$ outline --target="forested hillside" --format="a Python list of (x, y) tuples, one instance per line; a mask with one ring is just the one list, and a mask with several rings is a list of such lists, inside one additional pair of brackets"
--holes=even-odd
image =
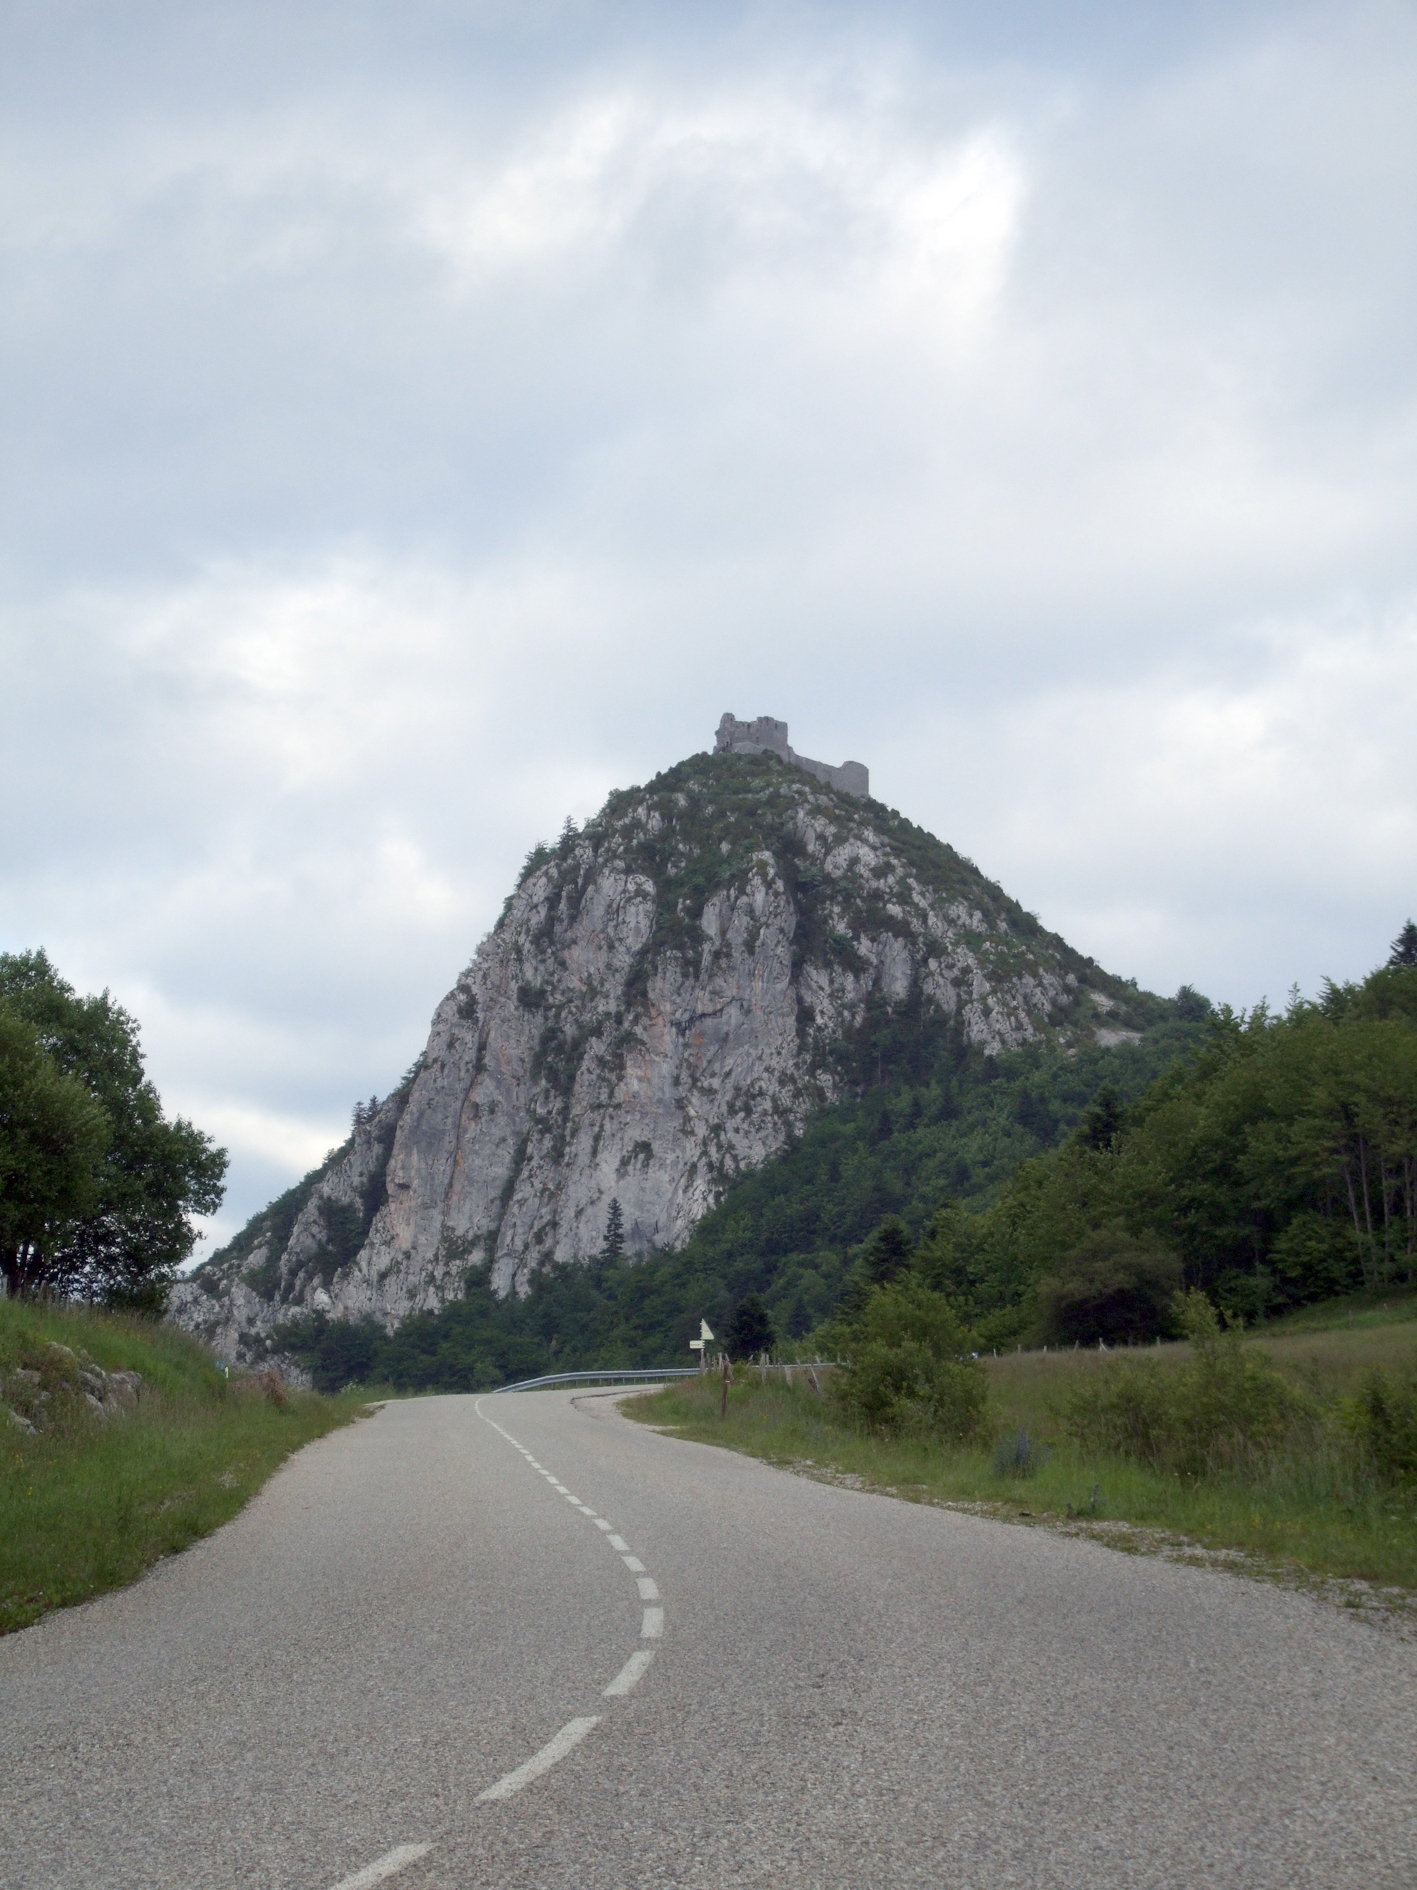
[(1387, 964), (1360, 984), (1327, 984), (1318, 1001), (1294, 1000), (1282, 1015), (1261, 1005), (1246, 1016), (1224, 1010), (1209, 1020), (1199, 1054), (1163, 1075), (1129, 1107), (1097, 1110), (1080, 1135), (1024, 1165), (982, 1214), (946, 1202), (914, 1258), (915, 1267), (989, 1338), (1136, 1339), (1170, 1333), (1177, 1289), (1198, 1288), (1224, 1309), (1249, 1321), (1337, 1294), (1411, 1281), (1417, 1268), (1417, 934), (1409, 924)]
[(282, 1334), (327, 1385), (378, 1377), (405, 1386), (480, 1387), (553, 1369), (674, 1362), (705, 1316), (719, 1333), (747, 1295), (760, 1295), (779, 1341), (801, 1340), (849, 1298), (905, 1270), (949, 1301), (978, 1343), (1132, 1341), (1173, 1334), (1177, 1292), (1198, 1288), (1224, 1311), (1251, 1321), (1345, 1292), (1411, 1282), (1417, 1275), (1417, 934), (1407, 930), (1386, 965), (1360, 984), (1326, 985), (1320, 999), (1238, 1014), (1181, 992), (1136, 1045), (1052, 1055), (1036, 1048), (992, 1059), (942, 1044), (929, 1081), (890, 1080), (815, 1118), (792, 1149), (738, 1183), (680, 1251), (632, 1260), (611, 1250), (593, 1264), (547, 1268), (524, 1299), (498, 1300), (475, 1269), (463, 1299), (385, 1335), (380, 1327), (309, 1321)]
[(434, 1314), (414, 1315), (387, 1337), (376, 1322), (347, 1323), (318, 1318), (285, 1327), (279, 1338), (311, 1365), (321, 1386), (384, 1379), (406, 1387), (479, 1388), (554, 1369), (690, 1361), (687, 1345), (703, 1317), (721, 1333), (734, 1306), (750, 1292), (762, 1295), (778, 1336), (798, 1340), (830, 1315), (840, 1301), (863, 1245), (883, 1220), (896, 1215), (915, 1236), (929, 1228), (943, 1198), (982, 1209), (1020, 1165), (1072, 1134), (1100, 1090), (1124, 1100), (1139, 1097), (1156, 1076), (1204, 1039), (1205, 1000), (1188, 991), (1167, 1002), (1137, 994), (1136, 1003), (1157, 1019), (1136, 1043), (1061, 1055), (1034, 1048), (993, 1059), (969, 1049), (949, 1033), (927, 1036), (928, 1058), (918, 1031), (877, 1040), (884, 1081), (814, 1119), (793, 1148), (737, 1183), (678, 1252), (631, 1258), (616, 1254), (541, 1270), (524, 1299), (496, 1297), (482, 1268), (469, 1273), (467, 1295)]

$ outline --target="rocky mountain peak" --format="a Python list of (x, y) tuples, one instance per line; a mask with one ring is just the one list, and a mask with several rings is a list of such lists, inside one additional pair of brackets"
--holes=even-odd
[(781, 1150), (815, 1111), (872, 1082), (883, 1064), (945, 1032), (989, 1055), (1044, 1039), (1061, 1047), (1119, 1030), (1107, 1011), (1127, 990), (1070, 949), (951, 848), (787, 749), (786, 736), (744, 751), (734, 736), (638, 788), (617, 792), (585, 827), (532, 851), (497, 923), (435, 1013), (426, 1050), (401, 1089), (358, 1121), (354, 1135), (285, 1216), (271, 1210), (174, 1294), (173, 1316), (235, 1354), (299, 1309), (396, 1322), (459, 1293), (468, 1266), (486, 1265), (497, 1291), (522, 1290), (539, 1265), (592, 1258), (602, 1246), (611, 1199), (620, 1203), (628, 1252), (678, 1246), (733, 1178)]

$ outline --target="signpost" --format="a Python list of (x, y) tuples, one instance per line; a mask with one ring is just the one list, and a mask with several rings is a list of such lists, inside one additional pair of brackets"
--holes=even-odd
[(700, 1355), (700, 1367), (706, 1362), (704, 1358), (706, 1343), (713, 1340), (715, 1336), (705, 1320), (701, 1319), (700, 1326), (700, 1335), (698, 1339), (689, 1341), (689, 1349), (696, 1350)]

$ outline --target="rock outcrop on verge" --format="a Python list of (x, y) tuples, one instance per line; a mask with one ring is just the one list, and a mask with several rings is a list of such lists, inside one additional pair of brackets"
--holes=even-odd
[(30, 1435), (71, 1417), (86, 1416), (104, 1423), (135, 1408), (142, 1389), (143, 1379), (137, 1371), (106, 1372), (85, 1352), (51, 1341), (33, 1354), (33, 1363), (0, 1374), (0, 1423)]
[(280, 1322), (301, 1311), (395, 1323), (460, 1293), (467, 1268), (486, 1265), (497, 1291), (521, 1290), (541, 1264), (590, 1258), (601, 1247), (611, 1198), (621, 1203), (628, 1252), (678, 1246), (735, 1177), (780, 1151), (813, 1113), (868, 1083), (886, 1039), (945, 1031), (989, 1056), (1040, 1040), (1064, 1049), (1118, 1027), (1135, 992), (1051, 935), (967, 860), (881, 804), (841, 790), (769, 752), (694, 756), (642, 787), (617, 793), (584, 829), (533, 851), (499, 921), (436, 1012), (423, 1056), (396, 1095), (359, 1113), (351, 1141), (174, 1292), (170, 1315), (232, 1358), (257, 1359)]

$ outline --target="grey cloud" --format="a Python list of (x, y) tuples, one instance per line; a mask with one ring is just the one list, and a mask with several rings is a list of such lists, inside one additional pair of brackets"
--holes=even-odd
[(534, 839), (707, 741), (722, 709), (786, 716), (804, 752), (868, 761), (879, 794), (954, 841), (1086, 950), (1156, 986), (1192, 979), (1237, 1002), (1367, 968), (1406, 913), (1417, 805), (1404, 717), (1413, 659), (1412, 89), (1417, 30), (1397, 9), (1145, 8), (348, 8), (221, 9), (27, 10), (0, 88), (5, 480), (0, 526), (8, 829), (0, 943), (45, 943), (70, 975), (133, 1004), (165, 1093), (233, 1139), (236, 1216), (340, 1131), (351, 1099), (396, 1081)]

